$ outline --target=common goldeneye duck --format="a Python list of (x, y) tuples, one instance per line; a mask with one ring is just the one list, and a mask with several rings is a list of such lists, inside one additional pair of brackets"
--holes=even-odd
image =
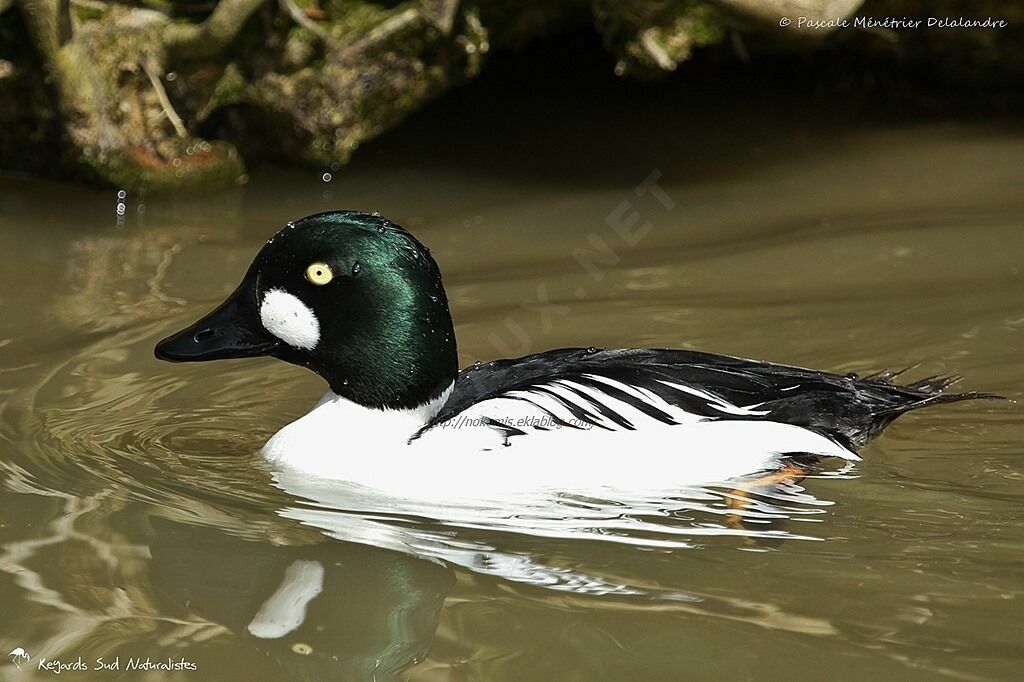
[(898, 386), (889, 371), (862, 378), (699, 352), (664, 349), (562, 349), (475, 365), (459, 372), (453, 324), (438, 266), (426, 248), (404, 229), (376, 214), (328, 211), (289, 224), (262, 247), (238, 288), (222, 305), (195, 324), (159, 342), (155, 355), (169, 361), (200, 361), (268, 355), (312, 370), (328, 382), (330, 389), (309, 413), (280, 430), (262, 449), (270, 461), (315, 476), (394, 490), (405, 480), (407, 493), (437, 480), (439, 470), (451, 480), (511, 489), (552, 488), (571, 490), (616, 487), (639, 489), (718, 481), (777, 467), (791, 455), (857, 460), (856, 450), (905, 412), (929, 405), (991, 396), (979, 393), (942, 393), (954, 379), (937, 377)]

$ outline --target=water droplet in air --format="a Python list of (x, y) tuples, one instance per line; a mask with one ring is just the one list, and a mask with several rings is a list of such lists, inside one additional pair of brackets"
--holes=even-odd
[(332, 174), (328, 172), (324, 172), (322, 176), (322, 180), (324, 183), (328, 183), (332, 181)]

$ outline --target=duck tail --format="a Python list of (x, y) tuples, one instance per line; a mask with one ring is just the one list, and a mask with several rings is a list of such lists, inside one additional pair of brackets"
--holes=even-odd
[(961, 376), (954, 375), (948, 376), (936, 375), (905, 384), (895, 384), (890, 381), (906, 370), (883, 372), (865, 378), (868, 381), (881, 384), (891, 389), (902, 399), (896, 404), (874, 411), (873, 416), (875, 422), (872, 435), (876, 434), (902, 415), (918, 409), (934, 405), (973, 400), (1007, 400), (1004, 396), (992, 393), (976, 391), (949, 393), (945, 392), (952, 385), (962, 380)]

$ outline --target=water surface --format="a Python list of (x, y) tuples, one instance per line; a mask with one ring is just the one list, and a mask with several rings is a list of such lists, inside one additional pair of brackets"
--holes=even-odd
[[(137, 197), (11, 177), (0, 182), (0, 645), (52, 660), (119, 660), (121, 670), (63, 674), (84, 678), (141, 679), (127, 659), (188, 660), (197, 671), (151, 672), (148, 679), (669, 680), (682, 679), (1013, 680), (1024, 672), (1024, 433), (1020, 404), (980, 402), (927, 410), (900, 420), (851, 468), (826, 467), (811, 477), (781, 485), (696, 488), (626, 501), (572, 496), (498, 511), (361, 504), (357, 496), (297, 495), (279, 486), (256, 452), (272, 432), (310, 407), (324, 389), (317, 378), (271, 360), (171, 366), (152, 359), (153, 343), (211, 308), (232, 290), (263, 241), (291, 218), (334, 207), (381, 211), (428, 243), (445, 273), (464, 364), (565, 345), (689, 347), (850, 373), (918, 365), (908, 376), (962, 373), (965, 387), (1021, 398), (1024, 378), (1024, 138), (1012, 129), (961, 123), (880, 125), (836, 131), (820, 123), (765, 121), (754, 111), (722, 119), (679, 120), (653, 110), (650, 130), (617, 138), (599, 125), (543, 131), (495, 159), (487, 138), (454, 130), (430, 141), (419, 135), (430, 117), (368, 150), (349, 170), (308, 172), (257, 169), (245, 188), (185, 200)], [(343, 441), (341, 457), (372, 457), (373, 444)], [(534, 155), (560, 138), (569, 152), (555, 159)], [(3, 679), (20, 679), (14, 666), (2, 666)]]

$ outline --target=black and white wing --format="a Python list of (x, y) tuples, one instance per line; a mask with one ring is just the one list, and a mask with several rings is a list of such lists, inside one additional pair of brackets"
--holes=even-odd
[(910, 410), (932, 404), (992, 396), (976, 393), (942, 393), (956, 378), (935, 377), (904, 385), (891, 383), (896, 373), (883, 373), (861, 378), (699, 352), (664, 349), (589, 349), (570, 348), (549, 351), (520, 358), (474, 365), (460, 372), (449, 399), (422, 431), (470, 415), (511, 436), (554, 427), (587, 429), (636, 430), (651, 425), (669, 425), (708, 420), (758, 420), (779, 422), (806, 428), (848, 448), (864, 444), (897, 417)]

